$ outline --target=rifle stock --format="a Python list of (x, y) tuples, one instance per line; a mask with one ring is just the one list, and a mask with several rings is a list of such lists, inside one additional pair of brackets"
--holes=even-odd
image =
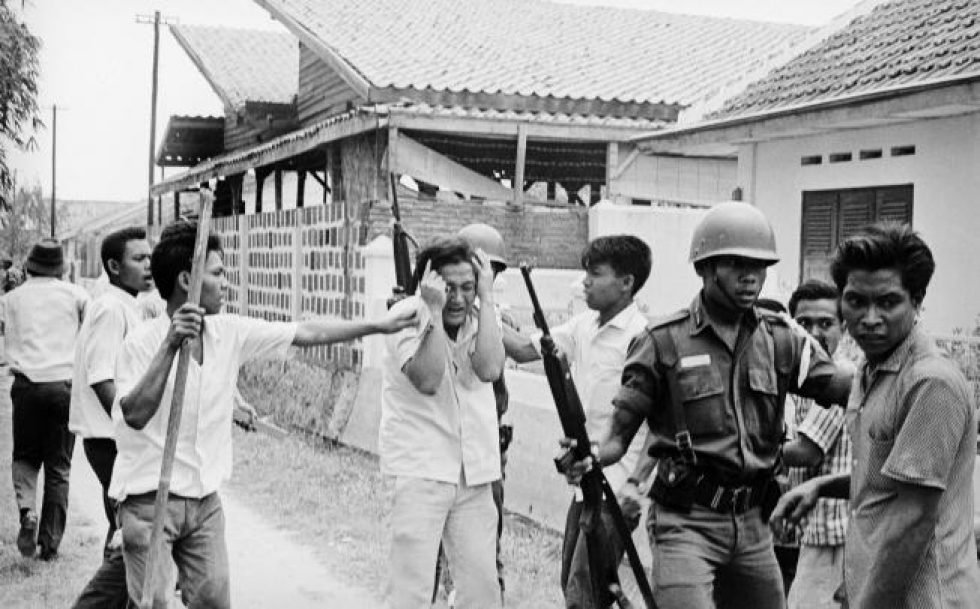
[[(534, 321), (541, 333), (541, 354), (548, 383), (555, 402), (564, 436), (576, 440), (571, 452), (577, 462), (591, 455), (591, 442), (586, 429), (586, 417), (565, 356), (558, 349), (551, 334), (531, 278), (531, 269), (526, 263), (522, 263), (520, 269), (532, 303)], [(648, 609), (656, 609), (651, 589), (632, 539), (631, 533), (612, 490), (600, 467), (593, 467), (582, 479), (580, 483), (584, 504), (597, 520), (600, 507), (604, 501), (624, 545), (638, 587)], [(622, 607), (628, 606), (615, 573), (605, 574), (609, 580), (608, 591)], [(597, 574), (593, 573), (593, 582), (597, 581)], [(595, 553), (590, 549), (590, 559)]]

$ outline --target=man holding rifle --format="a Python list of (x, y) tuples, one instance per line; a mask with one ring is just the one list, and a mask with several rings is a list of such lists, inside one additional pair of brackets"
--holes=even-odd
[[(231, 473), (231, 429), (234, 391), (240, 365), (250, 359), (285, 356), (290, 345), (307, 346), (350, 340), (372, 333), (396, 331), (414, 322), (412, 313), (393, 313), (378, 323), (308, 320), (299, 323), (271, 322), (220, 313), (226, 284), (220, 242), (216, 236), (208, 236), (200, 306), (188, 303), (196, 223), (179, 222), (165, 228), (151, 258), (151, 272), (161, 295), (167, 302), (167, 314), (142, 325), (127, 336), (116, 365), (116, 399), (113, 415), (118, 453), (110, 486), (110, 496), (120, 502), (119, 513), (130, 598), (141, 599), (154, 512), (154, 505), (174, 385), (173, 362), (185, 339), (192, 342), (189, 370), (164, 525), (164, 546), (176, 563), (184, 602), (193, 607), (225, 608), (230, 606), (228, 562), (224, 536), (224, 518), (217, 489)], [(167, 588), (170, 561), (157, 561), (153, 607), (165, 608), (173, 590)]]
[[(586, 274), (583, 284), (586, 303), (590, 309), (551, 329), (551, 336), (568, 361), (585, 412), (585, 426), (590, 438), (600, 439), (613, 415), (612, 400), (617, 391), (629, 344), (636, 335), (643, 332), (648, 321), (633, 300), (650, 275), (652, 258), (649, 246), (634, 235), (602, 236), (592, 241), (582, 253), (581, 261)], [(607, 551), (590, 561), (586, 539), (579, 525), (584, 505), (581, 494), (576, 494), (568, 510), (562, 550), (561, 584), (567, 608), (606, 608), (615, 600), (605, 588), (596, 594), (592, 587), (591, 563), (601, 564), (603, 573), (615, 571), (624, 554), (624, 546), (605, 504), (601, 508), (598, 533)], [(622, 460), (604, 469), (605, 476), (620, 501), (631, 530), (638, 524), (641, 506), (639, 490), (652, 470), (652, 460), (643, 455), (645, 428), (633, 442)], [(505, 331), (505, 344), (516, 361), (523, 362), (540, 359), (539, 336), (523, 340), (519, 348), (513, 345), (514, 335)]]
[(566, 472), (573, 483), (597, 461), (604, 467), (619, 461), (645, 419), (650, 425), (650, 453), (659, 458), (648, 522), (653, 558), (652, 578), (659, 607), (711, 608), (716, 606), (764, 609), (785, 607), (783, 586), (764, 512), (775, 500), (773, 476), (782, 437), (783, 405), (787, 390), (825, 404), (845, 402), (851, 375), (838, 371), (825, 352), (801, 334), (791, 331), (784, 319), (755, 307), (769, 265), (777, 261), (773, 231), (765, 217), (750, 204), (731, 202), (713, 206), (695, 230), (690, 257), (704, 285), (689, 307), (650, 326), (630, 346), (610, 427), (596, 454), (572, 464)]

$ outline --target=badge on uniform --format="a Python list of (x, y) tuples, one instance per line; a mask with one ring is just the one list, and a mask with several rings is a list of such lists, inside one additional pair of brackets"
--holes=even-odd
[(680, 358), (680, 369), (692, 368), (696, 367), (707, 366), (711, 364), (711, 358), (709, 354), (687, 356)]

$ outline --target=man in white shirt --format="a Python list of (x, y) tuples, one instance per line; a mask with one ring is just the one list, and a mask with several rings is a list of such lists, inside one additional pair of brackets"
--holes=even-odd
[(73, 609), (88, 609), (125, 608), (128, 599), (123, 558), (120, 547), (109, 547), (115, 531), (115, 505), (108, 493), (116, 451), (111, 410), (116, 395), (115, 366), (117, 355), (127, 334), (142, 322), (137, 303), (137, 295), (153, 289), (150, 261), (151, 250), (143, 227), (127, 227), (106, 235), (101, 244), (101, 259), (109, 286), (90, 304), (76, 344), (69, 429), (82, 438), (85, 454), (103, 489), (103, 500), (108, 526), (104, 551), (105, 560), (77, 600)]
[[(17, 541), (18, 548), (24, 556), (33, 556), (39, 544), (41, 560), (50, 560), (56, 557), (66, 524), (71, 458), (75, 440), (68, 427), (74, 345), (82, 322), (88, 297), (84, 290), (60, 279), (64, 270), (62, 246), (54, 239), (44, 239), (33, 246), (25, 266), (29, 278), (23, 285), (3, 296), (3, 319), (8, 362), (15, 378), (10, 392), (13, 408), (13, 450), (12, 473), (21, 526)], [(36, 512), (37, 479), (42, 465), (44, 469), (44, 488), (40, 521)]]
[[(297, 323), (273, 322), (220, 313), (227, 284), (218, 237), (209, 236), (200, 306), (188, 303), (196, 224), (183, 221), (166, 227), (150, 259), (154, 282), (167, 303), (167, 315), (146, 322), (127, 336), (116, 365), (117, 399), (112, 412), (118, 453), (110, 486), (110, 496), (120, 502), (119, 511), (129, 595), (140, 600), (159, 477), (176, 372), (173, 362), (184, 340), (190, 340), (191, 354), (164, 528), (163, 544), (176, 563), (183, 601), (191, 607), (226, 608), (230, 606), (228, 560), (224, 534), (224, 518), (217, 490), (231, 472), (233, 394), (240, 365), (249, 359), (286, 356), (288, 347), (324, 344), (354, 339), (371, 333), (396, 331), (415, 321), (410, 313), (390, 314), (380, 322), (309, 320)], [(162, 560), (155, 575), (154, 607), (165, 608), (172, 593), (165, 584), (170, 565)]]
[(419, 252), (416, 263), (418, 294), (395, 304), (391, 311), (418, 314), (418, 324), (388, 338), (383, 373), (380, 449), (382, 473), (394, 477), (388, 601), (391, 608), (418, 609), (429, 605), (439, 545), (442, 540), (456, 586), (456, 605), (459, 609), (496, 608), (502, 603), (495, 565), (496, 513), (490, 484), (501, 477), (496, 406), (492, 385), (502, 374), (505, 353), (493, 300), (493, 270), (488, 256), (481, 250), (473, 251), (465, 240), (457, 237), (437, 240)]
[[(614, 411), (612, 401), (619, 389), (628, 347), (633, 337), (644, 331), (648, 321), (636, 305), (634, 297), (650, 275), (652, 260), (650, 248), (641, 239), (626, 235), (600, 237), (590, 242), (582, 255), (582, 265), (587, 273), (583, 284), (588, 310), (551, 329), (555, 342), (568, 361), (586, 416), (586, 428), (591, 440), (599, 441), (609, 425)], [(615, 599), (603, 592), (600, 606), (594, 605), (588, 555), (584, 535), (580, 535), (581, 497), (577, 493), (568, 510), (562, 553), (561, 583), (567, 607), (584, 608), (609, 607)], [(642, 485), (652, 470), (653, 461), (644, 452), (646, 430), (644, 426), (622, 460), (603, 469), (611, 487), (621, 501), (624, 514), (634, 528), (638, 522), (640, 508), (638, 487)], [(605, 540), (607, 552), (600, 561), (615, 570), (626, 550), (603, 504), (600, 537)], [(525, 341), (522, 348), (511, 345), (512, 333), (504, 332), (509, 354), (519, 352), (514, 358), (521, 362), (539, 358), (539, 335)]]

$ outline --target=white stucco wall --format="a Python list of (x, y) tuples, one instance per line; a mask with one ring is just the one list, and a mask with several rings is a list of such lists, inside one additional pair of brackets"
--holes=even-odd
[[(977, 237), (980, 233), (980, 112), (956, 117), (926, 120), (743, 145), (739, 155), (738, 182), (745, 190), (746, 198), (761, 207), (773, 224), (782, 261), (772, 269), (766, 292), (785, 299), (799, 281), (802, 191), (914, 184), (913, 224), (932, 249), (938, 266), (925, 302), (924, 320), (933, 332), (947, 332), (956, 327), (971, 328), (980, 310), (980, 250)], [(893, 146), (916, 146), (914, 156), (892, 157), (888, 153)], [(854, 161), (828, 164), (828, 154), (851, 151)], [(859, 161), (859, 150), (882, 148), (883, 158)], [(822, 165), (801, 166), (801, 156), (823, 155)]]

